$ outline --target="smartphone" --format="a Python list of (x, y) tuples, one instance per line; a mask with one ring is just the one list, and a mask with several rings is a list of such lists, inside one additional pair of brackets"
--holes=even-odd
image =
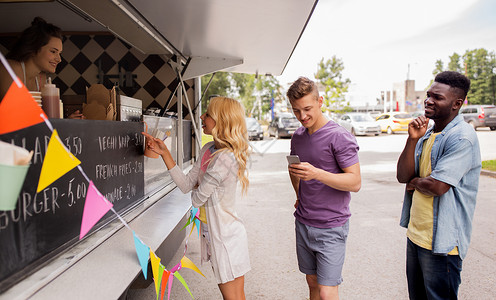
[(301, 163), (298, 155), (289, 155), (288, 154), (287, 159), (289, 165), (293, 164), (297, 164)]

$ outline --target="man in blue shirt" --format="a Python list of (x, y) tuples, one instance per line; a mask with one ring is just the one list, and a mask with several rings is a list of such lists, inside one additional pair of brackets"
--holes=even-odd
[[(470, 80), (465, 76), (457, 72), (447, 71), (438, 74), (428, 91), (425, 103), (425, 115), (414, 119), (409, 125), (407, 142), (397, 164), (397, 178), (400, 183), (406, 183), (406, 188), (400, 225), (407, 228), (407, 272), (408, 288), (410, 299), (457, 299), (458, 288), (461, 282), (462, 261), (466, 256), (470, 240), (481, 166), (480, 149), (475, 130), (458, 114), (470, 87)], [(436, 124), (427, 130), (429, 119), (433, 119)]]

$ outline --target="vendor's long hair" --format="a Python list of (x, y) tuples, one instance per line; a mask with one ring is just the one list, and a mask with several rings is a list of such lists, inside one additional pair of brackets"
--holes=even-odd
[(48, 23), (40, 17), (35, 17), (31, 24), (31, 26), (25, 29), (15, 42), (10, 51), (6, 56), (6, 58), (22, 62), (28, 60), (32, 56), (39, 52), (41, 48), (47, 44), (52, 36), (62, 40), (62, 33), (60, 28), (52, 24)]
[(216, 154), (222, 151), (228, 151), (232, 152), (239, 166), (237, 176), (241, 184), (243, 193), (246, 193), (249, 183), (247, 175), (247, 162), (249, 155), (249, 147), (246, 123), (245, 118), (245, 112), (241, 103), (233, 99), (225, 97), (216, 97), (211, 99), (207, 109), (207, 114), (217, 123), (212, 130), (213, 139), (222, 147)]

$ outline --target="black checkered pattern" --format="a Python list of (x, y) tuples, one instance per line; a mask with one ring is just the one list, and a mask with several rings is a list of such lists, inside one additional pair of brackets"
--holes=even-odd
[[(132, 73), (132, 85), (124, 84), (120, 86), (121, 94), (143, 100), (143, 108), (163, 106), (177, 85), (177, 80), (174, 72), (163, 57), (156, 55), (145, 55), (109, 33), (104, 35), (77, 35), (65, 36), (63, 43), (62, 61), (57, 67), (57, 73), (51, 76), (53, 81), (60, 90), (61, 95), (85, 95), (87, 87), (98, 82), (99, 75), (103, 75), (104, 79), (103, 84), (110, 89), (115, 83), (119, 83), (119, 67), (121, 70), (121, 74), (127, 71)], [(16, 37), (2, 36), (0, 40), (0, 51), (5, 54)], [(194, 80), (190, 80), (185, 82), (189, 98), (193, 96)], [(114, 76), (116, 78), (108, 78)]]

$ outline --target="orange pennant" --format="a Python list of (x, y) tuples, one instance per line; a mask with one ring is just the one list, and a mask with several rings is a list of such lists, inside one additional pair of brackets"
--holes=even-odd
[(48, 119), (41, 108), (37, 104), (34, 100), (25, 86), (23, 85), (19, 88), (15, 82), (12, 82), (11, 86), (0, 104), (0, 135), (3, 134), (15, 131), (31, 126), (35, 125), (44, 121), (41, 115), (44, 115), (46, 119)]
[(160, 300), (164, 300), (163, 299), (165, 292), (166, 288), (170, 273), (170, 271), (164, 269), (162, 277), (161, 289), (161, 293)]

